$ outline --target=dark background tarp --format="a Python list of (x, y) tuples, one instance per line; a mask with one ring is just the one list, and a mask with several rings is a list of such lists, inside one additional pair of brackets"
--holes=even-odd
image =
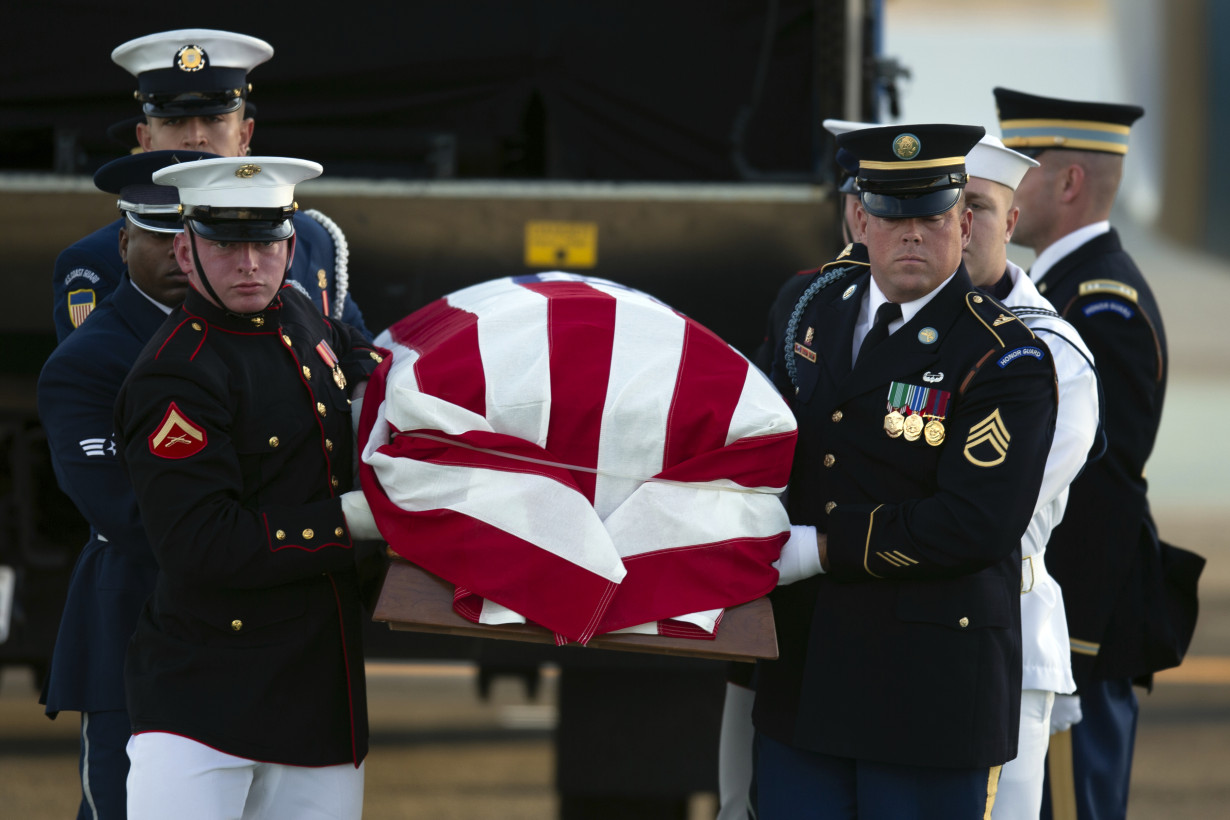
[(712, 181), (826, 175), (825, 138), (819, 126), (826, 89), (815, 88), (818, 19), (832, 3), (813, 0), (473, 0), (385, 3), (296, 2), (114, 3), (63, 0), (19, 4), (0, 28), (0, 169), (88, 173), (125, 149), (106, 135), (109, 126), (139, 113), (133, 77), (110, 61), (110, 50), (129, 39), (173, 28), (220, 28), (257, 36), (271, 42), (276, 54), (249, 75), (258, 112), (254, 152), (300, 156), (323, 162), (330, 176), (434, 176), (630, 180)]

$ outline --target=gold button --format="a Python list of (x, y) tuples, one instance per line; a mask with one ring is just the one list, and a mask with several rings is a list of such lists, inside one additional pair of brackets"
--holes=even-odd
[(319, 287), (324, 290), (327, 286), (327, 275), (325, 269), (319, 269), (317, 273)]
[(275, 535), (278, 540), (284, 540), (286, 537), (286, 532), (280, 529), (276, 531)]
[(243, 626), (242, 620), (238, 619), (234, 619), (231, 623), (232, 630), (237, 632), (242, 630)]
[(382, 356), (374, 351), (370, 351), (369, 354), (372, 359), (378, 363), (382, 362), (383, 360)]
[(265, 322), (264, 317), (259, 316), (251, 318), (252, 324), (256, 327), (262, 327)]
[(307, 365), (302, 366), (302, 371), (305, 379), (310, 381), (312, 377), (312, 374), (310, 369)]
[(834, 423), (840, 422), (843, 418), (843, 414), (841, 410), (837, 410), (832, 414), (831, 418)]
[(333, 442), (329, 439), (325, 439), (325, 446), (327, 451), (332, 452), (334, 447)]
[(273, 448), (277, 448), (280, 442), (278, 436), (274, 436), (269, 439), (269, 445)]
[(331, 483), (332, 487), (336, 489), (339, 485), (339, 481), (335, 475), (331, 479)]
[(972, 298), (972, 301), (979, 304), (983, 301), (982, 297), (978, 295), (974, 295)]
[(963, 628), (969, 627), (969, 619), (966, 617), (961, 617), (959, 621), (959, 625)]
[(834, 455), (830, 453), (824, 456), (823, 463), (826, 468), (834, 466), (836, 460)]
[(344, 536), (344, 530), (341, 526), (335, 529), (335, 536), (340, 537)]
[(824, 509), (826, 514), (830, 514), (835, 507), (837, 506), (836, 502), (829, 501), (831, 502), (826, 503)]
[(292, 339), (287, 335), (283, 333), (282, 338), (285, 345), (289, 347), (292, 345)]
[(310, 528), (306, 528), (302, 531), (302, 535), (305, 540), (311, 540), (314, 536), (314, 531)]
[(319, 414), (323, 417), (326, 415), (326, 408), (324, 404), (318, 401), (316, 408)]
[(202, 327), (198, 322), (192, 322), (191, 325), (192, 329), (199, 331), (203, 328)]

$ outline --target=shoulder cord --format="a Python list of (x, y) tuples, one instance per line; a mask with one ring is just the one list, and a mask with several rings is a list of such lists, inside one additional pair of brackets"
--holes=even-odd
[[(1093, 444), (1085, 466), (1099, 459), (1105, 454), (1107, 447), (1107, 440), (1104, 427), (1105, 409), (1105, 398), (1099, 372), (1093, 360), (1074, 342), (1062, 333), (1052, 328), (1026, 325), (1033, 331), (1042, 331), (1062, 339), (1087, 362), (1094, 374), (1097, 392), (1099, 416)], [(1066, 322), (1061, 315), (1052, 310), (1029, 306), (1016, 307), (1006, 306), (1025, 323), (1025, 317), (1035, 316), (1056, 318)]]
[(312, 218), (328, 231), (334, 243), (335, 249), (335, 264), (334, 275), (336, 295), (334, 302), (334, 318), (341, 319), (348, 293), (348, 243), (343, 233), (333, 220), (318, 210), (308, 209), (302, 213)]
[(812, 282), (802, 294), (795, 306), (787, 323), (784, 344), (786, 367), (791, 384), (797, 389), (798, 383), (797, 364), (794, 357), (794, 347), (793, 343), (802, 314), (816, 294), (821, 290), (847, 274), (849, 267), (839, 267), (822, 275)]

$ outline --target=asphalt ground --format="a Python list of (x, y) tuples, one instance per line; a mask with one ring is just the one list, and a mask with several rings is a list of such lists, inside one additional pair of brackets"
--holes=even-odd
[[(1163, 538), (1203, 554), (1209, 562), (1202, 580), (1200, 620), (1189, 656), (1182, 667), (1159, 674), (1153, 693), (1143, 693), (1129, 812), (1130, 820), (1202, 820), (1230, 816), (1230, 574), (1230, 504), (1226, 504), (1230, 438), (1218, 421), (1230, 401), (1230, 339), (1224, 318), (1230, 303), (1230, 264), (1171, 245), (1139, 229), (1123, 229), (1124, 243), (1149, 275), (1167, 321), (1172, 365), (1166, 411), (1149, 472), (1154, 510)], [(368, 820), (418, 819), (512, 820), (555, 817), (553, 728), (556, 724), (555, 676), (548, 670), (537, 698), (532, 701), (514, 680), (498, 680), (486, 701), (478, 698), (476, 671), (471, 663), (376, 663), (368, 666), (373, 749), (368, 759), (364, 818)], [(76, 771), (78, 721), (70, 712), (53, 722), (43, 716), (30, 670), (9, 667), (0, 673), (0, 817), (33, 820), (74, 817), (79, 797)], [(691, 820), (713, 817), (716, 798), (700, 793), (691, 800)]]

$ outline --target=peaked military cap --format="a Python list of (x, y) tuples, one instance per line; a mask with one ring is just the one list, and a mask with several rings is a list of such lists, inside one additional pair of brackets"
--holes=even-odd
[(141, 228), (158, 233), (176, 233), (183, 231), (177, 190), (153, 182), (154, 172), (171, 165), (216, 157), (211, 153), (187, 150), (164, 150), (127, 155), (103, 165), (94, 175), (94, 183), (101, 191), (119, 195), (117, 204), (131, 222)]
[(966, 168), (969, 175), (997, 182), (1015, 191), (1023, 177), (1030, 168), (1038, 167), (1040, 163), (1034, 159), (1004, 146), (1000, 139), (988, 133), (969, 152), (966, 162)]
[(263, 40), (238, 33), (207, 29), (180, 29), (152, 34), (126, 42), (112, 51), (112, 60), (138, 78), (138, 88), (134, 96), (142, 103), (145, 115), (155, 117), (193, 116), (228, 113), (239, 109), (250, 90), (247, 75), (255, 67), (273, 56), (273, 47)]
[(872, 127), (848, 131), (836, 136), (838, 147), (850, 151), (859, 161), (857, 182), (861, 204), (868, 213), (882, 218), (903, 218), (935, 215), (948, 210), (957, 202), (968, 179), (965, 166), (965, 156), (985, 133), (983, 127), (945, 124), (918, 124)]
[(1032, 95), (1000, 87), (993, 89), (996, 100), (1003, 144), (1009, 148), (1034, 151), (1049, 149), (1083, 150), (1123, 155), (1127, 154), (1130, 126), (1144, 114), (1144, 109), (1135, 105), (1077, 101)]
[(298, 208), (294, 198), (295, 185), (320, 175), (323, 166), (307, 160), (282, 157), (226, 157), (209, 159), (165, 167), (153, 174), (154, 183), (177, 188), (184, 219), (196, 234), (208, 240), (240, 242), (287, 240), (294, 232), (292, 217)]

